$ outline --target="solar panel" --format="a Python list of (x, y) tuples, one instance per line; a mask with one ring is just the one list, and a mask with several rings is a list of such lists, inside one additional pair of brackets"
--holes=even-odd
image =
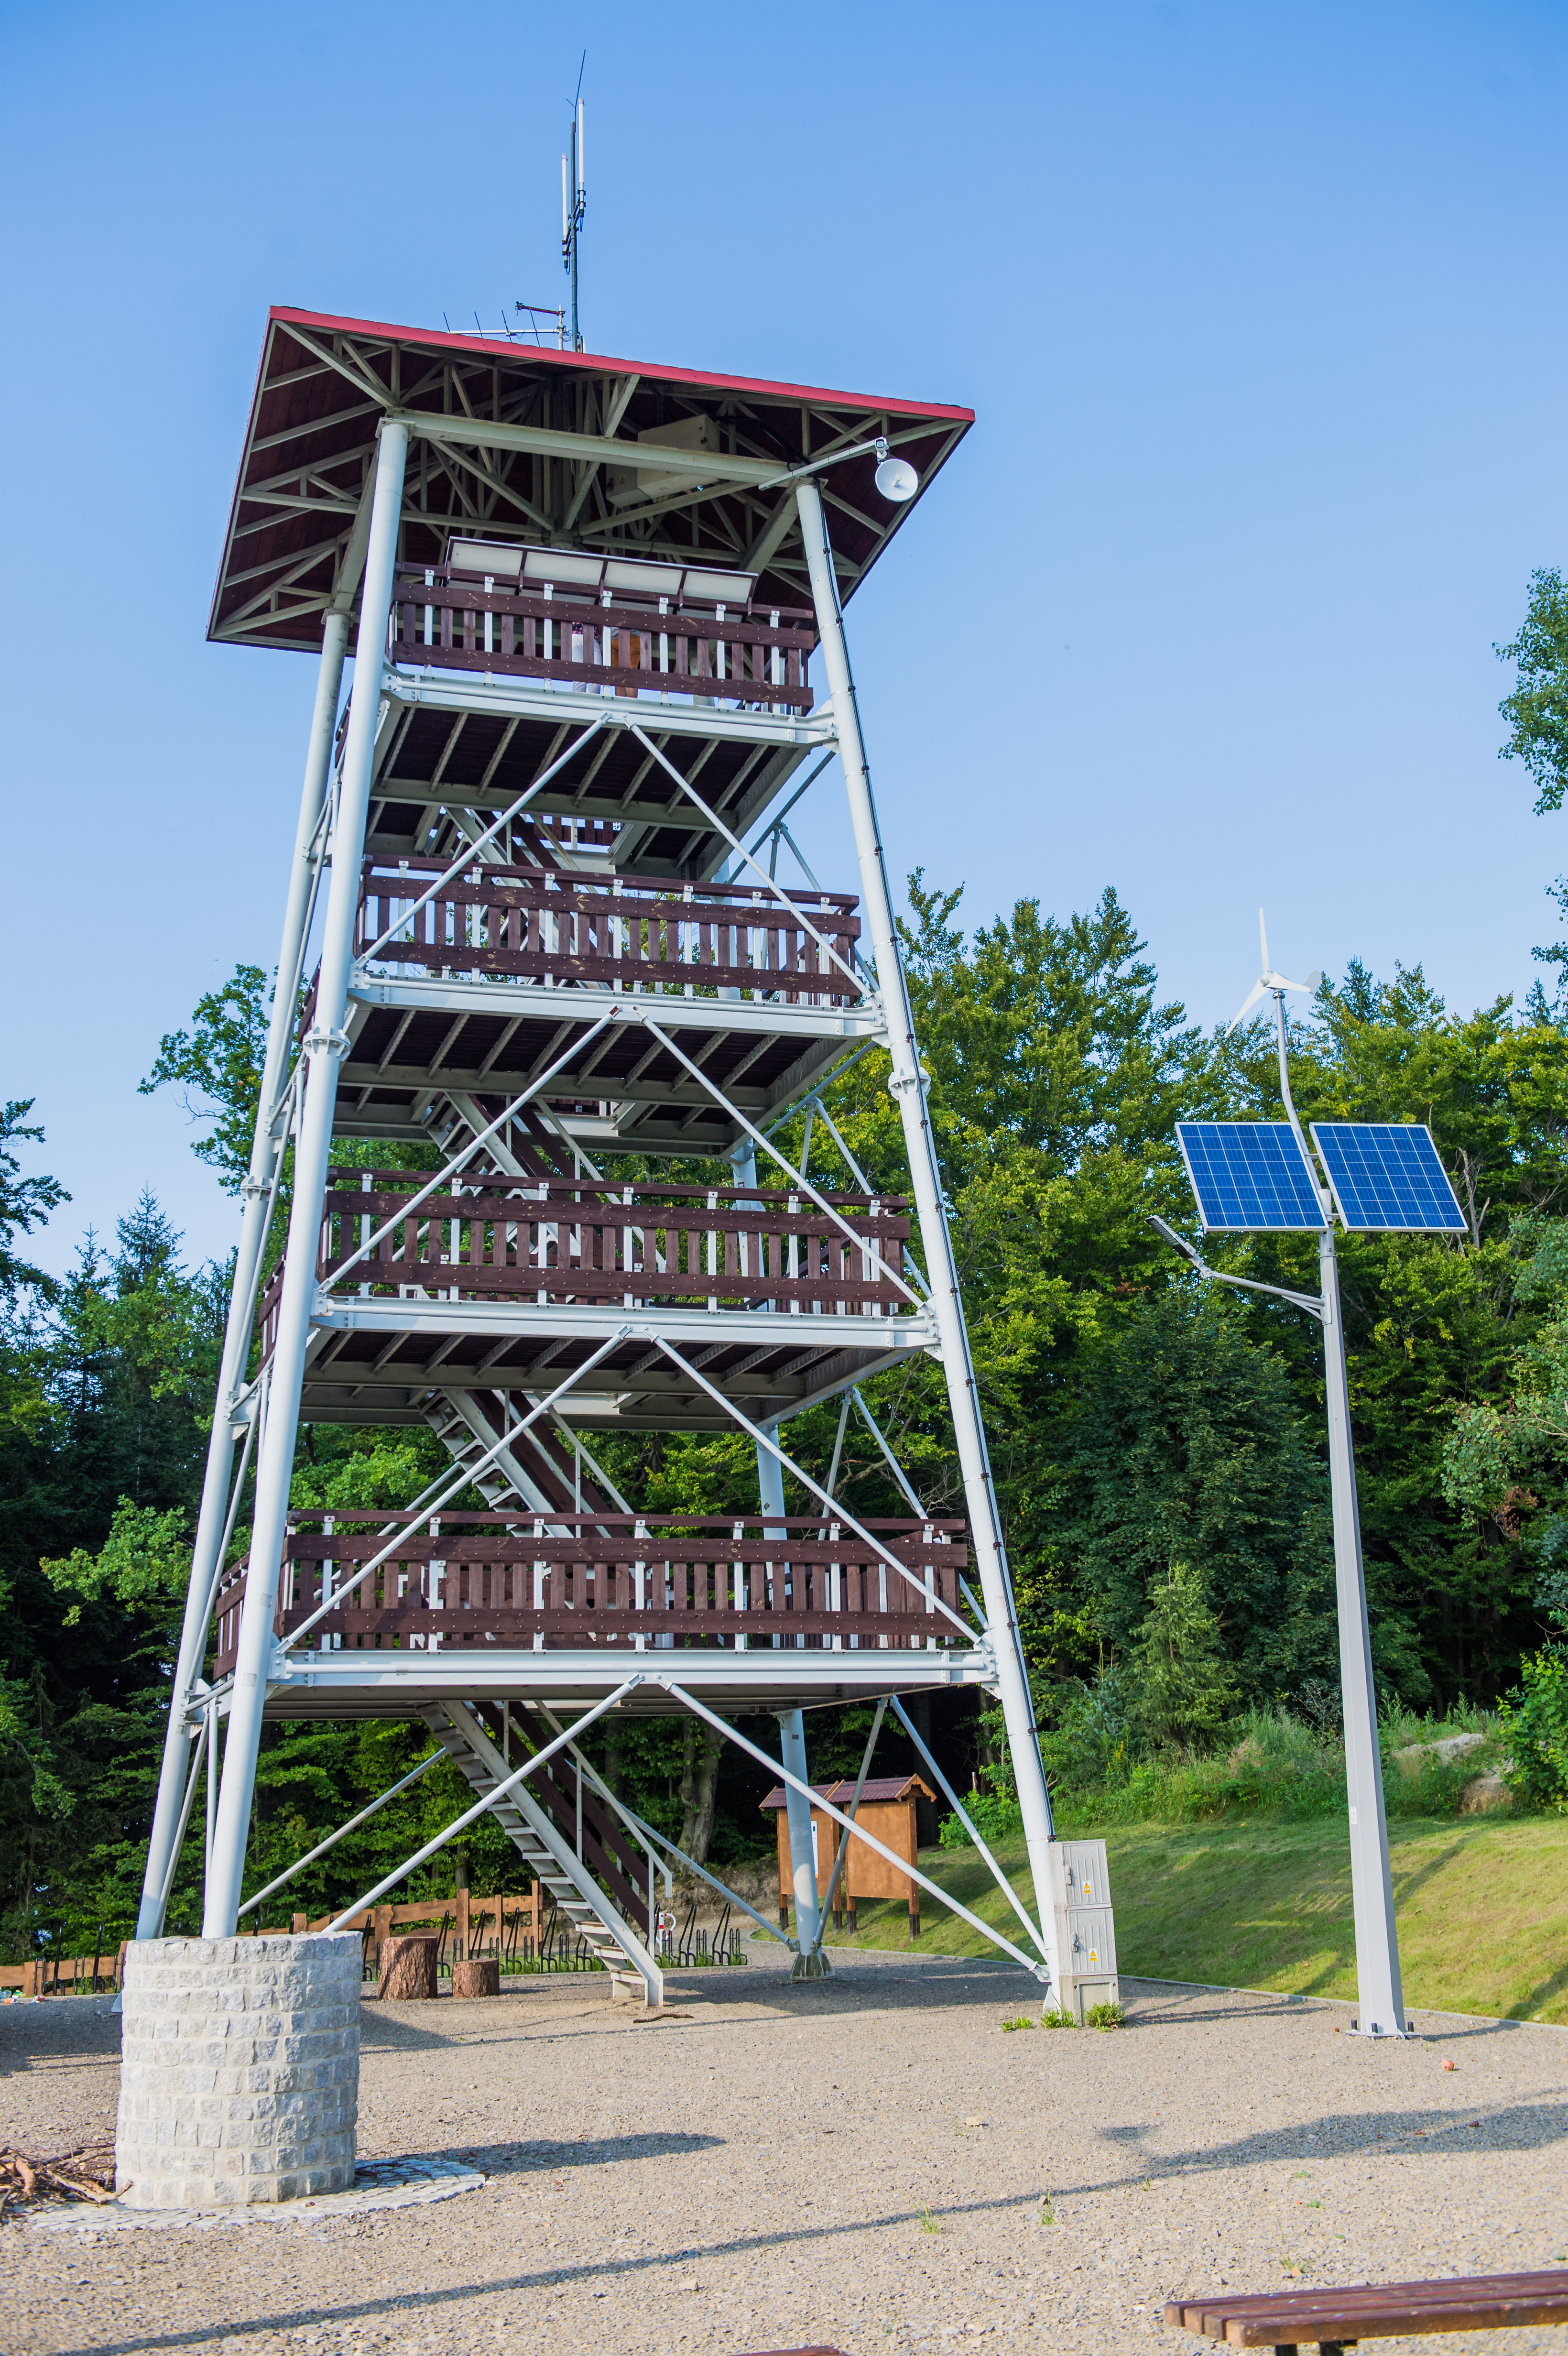
[(1176, 1131), (1206, 1230), (1322, 1230), (1326, 1222), (1306, 1157), (1288, 1123), (1181, 1122)]
[(1365, 1231), (1466, 1234), (1468, 1228), (1427, 1128), (1413, 1124), (1328, 1122), (1312, 1124), (1312, 1136), (1328, 1172), (1339, 1210), (1348, 1228)]

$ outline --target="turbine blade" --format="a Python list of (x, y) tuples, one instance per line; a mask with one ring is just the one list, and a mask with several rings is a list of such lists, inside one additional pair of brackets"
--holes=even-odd
[(1262, 953), (1262, 972), (1266, 975), (1270, 969), (1270, 965), (1264, 921), (1264, 912), (1260, 905), (1259, 915), (1260, 931), (1260, 939)]
[(1274, 980), (1275, 986), (1289, 991), (1312, 994), (1316, 987), (1312, 981), (1301, 982), (1290, 980), (1281, 976), (1275, 976)]
[(1232, 1031), (1242, 1023), (1255, 1004), (1267, 994), (1267, 984), (1260, 980), (1254, 985), (1227, 1029)]

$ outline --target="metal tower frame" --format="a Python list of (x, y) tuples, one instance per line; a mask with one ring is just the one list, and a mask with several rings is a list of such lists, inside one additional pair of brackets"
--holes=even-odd
[[(893, 444), (932, 478), (969, 413), (276, 311), (272, 315), (211, 628), (215, 638), (319, 648), (317, 681), (228, 1329), (137, 1936), (157, 1937), (203, 1767), (207, 1792), (205, 1934), (229, 1935), (241, 1914), (244, 1864), (263, 1719), (289, 1716), (422, 1716), (478, 1796), (360, 1908), (489, 1809), (618, 1970), (658, 2000), (653, 1884), (680, 1853), (611, 1794), (577, 1739), (608, 1709), (692, 1713), (784, 1780), (795, 1880), (797, 1971), (824, 1970), (811, 1808), (857, 1840), (880, 1845), (809, 1785), (805, 1712), (848, 1697), (879, 1702), (861, 1782), (889, 1700), (939, 1776), (898, 1697), (979, 1685), (1000, 1697), (1021, 1806), (1036, 1906), (1015, 1905), (1028, 1947), (966, 1918), (1067, 2002), (1071, 1892), (1043, 1773), (845, 629), (843, 602), (908, 511), (879, 498), (871, 474)], [(304, 1528), (289, 1495), (298, 1425), (311, 1419), (425, 1423), (449, 1448), (451, 1471), (378, 1529)], [(598, 1467), (592, 1435), (615, 1428), (739, 1428), (758, 1451), (758, 1526), (715, 1533), (635, 1513)], [(923, 1352), (944, 1368), (978, 1590), (954, 1569), (955, 1526), (933, 1524), (859, 1392), (863, 1381)], [(898, 1197), (824, 1190), (806, 1167), (818, 1116), (854, 1169), (823, 1093), (871, 1044), (886, 1049), (907, 1151), (921, 1264)], [(784, 890), (775, 875), (785, 812), (837, 754), (858, 853), (859, 897)], [(833, 1493), (849, 1404), (857, 1400), (916, 1520), (868, 1525)], [(335, 1168), (334, 1134), (432, 1141), (435, 1173)], [(600, 1165), (627, 1156), (731, 1161), (733, 1187), (624, 1183)], [(788, 1417), (840, 1398), (839, 1447), (823, 1483), (789, 1451)], [(731, 1722), (759, 1708), (780, 1716), (783, 1765)], [(264, 1266), (289, 1145), (293, 1185), (282, 1261)], [(254, 1477), (247, 1563), (227, 1563), (242, 1489)], [(785, 1470), (814, 1501), (809, 1526), (784, 1510)], [(804, 1110), (807, 1141), (797, 1167), (777, 1132)], [(352, 694), (337, 720), (349, 625), (356, 626)]]

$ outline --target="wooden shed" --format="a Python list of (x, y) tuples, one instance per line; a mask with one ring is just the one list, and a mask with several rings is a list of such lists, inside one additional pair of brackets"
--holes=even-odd
[[(847, 1909), (850, 1932), (856, 1931), (858, 1901), (908, 1898), (912, 1938), (920, 1936), (920, 1891), (918, 1886), (889, 1860), (845, 1833), (832, 1817), (813, 1805), (812, 1833), (819, 1902), (826, 1896), (840, 1839), (848, 1840), (848, 1853), (835, 1897), (834, 1925), (840, 1928)], [(918, 1775), (867, 1778), (857, 1819), (859, 1826), (912, 1867), (918, 1862), (916, 1802), (934, 1802), (935, 1794)], [(772, 1789), (761, 1804), (776, 1815), (780, 1925), (787, 1930), (794, 1895), (784, 1788)], [(812, 1787), (815, 1794), (847, 1815), (854, 1800), (855, 1784), (852, 1779)]]

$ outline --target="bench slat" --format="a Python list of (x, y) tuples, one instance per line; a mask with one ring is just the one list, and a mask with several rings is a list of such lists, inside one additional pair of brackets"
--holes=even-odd
[(1173, 2298), (1164, 2308), (1167, 2323), (1238, 2346), (1253, 2347), (1451, 2330), (1568, 2321), (1568, 2268), (1536, 2272), (1233, 2296)]

